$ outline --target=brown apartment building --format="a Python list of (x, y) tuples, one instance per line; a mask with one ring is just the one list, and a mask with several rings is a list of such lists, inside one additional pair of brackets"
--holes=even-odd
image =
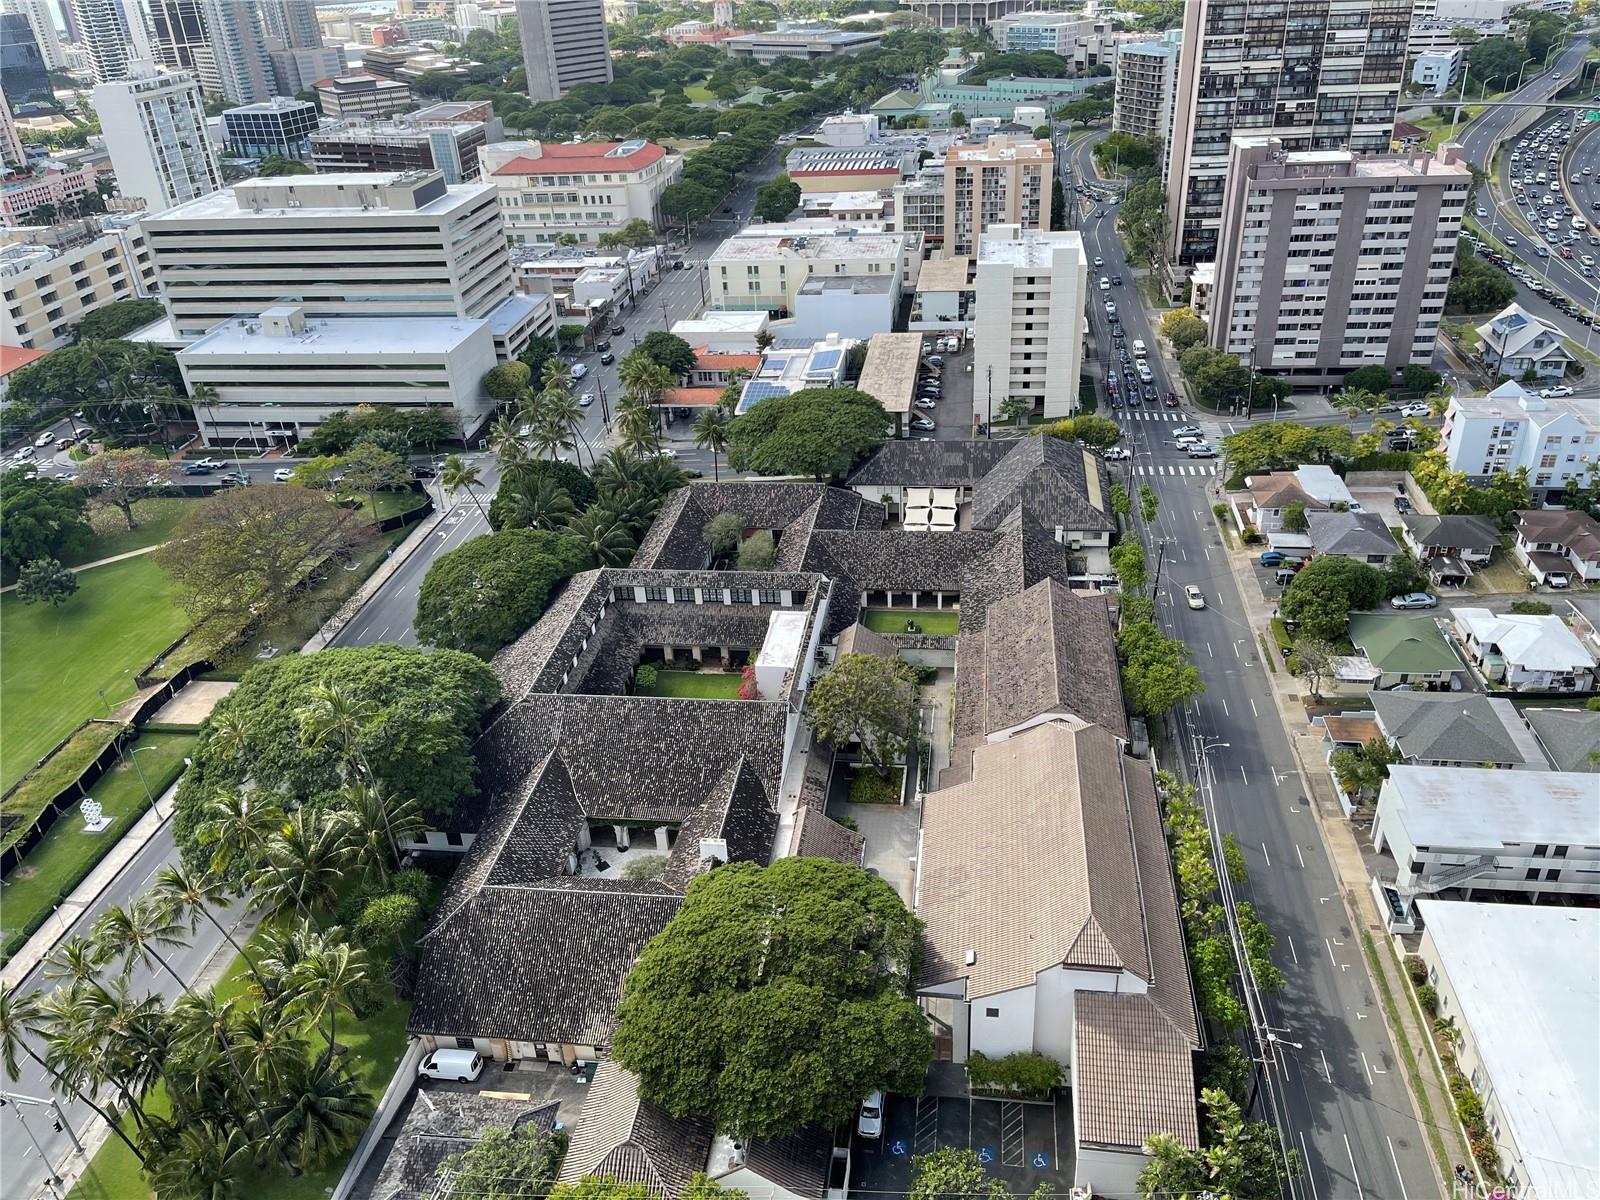
[(973, 255), (984, 230), (997, 225), (1017, 225), (1024, 231), (1050, 229), (1054, 156), (1051, 141), (1017, 138), (997, 134), (980, 144), (956, 144), (946, 152), (944, 179), (944, 243), (946, 255)]

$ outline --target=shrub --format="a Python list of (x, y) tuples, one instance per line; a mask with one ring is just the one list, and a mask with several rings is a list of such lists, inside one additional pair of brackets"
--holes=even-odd
[(1549, 603), (1543, 601), (1530, 599), (1521, 599), (1513, 602), (1510, 606), (1510, 613), (1524, 615), (1549, 615), (1554, 611)]
[(1437, 1015), (1438, 999), (1436, 989), (1431, 985), (1425, 984), (1416, 988), (1417, 1001), (1430, 1018)]
[(753, 700), (759, 698), (759, 689), (754, 666), (746, 663), (741, 672), (741, 682), (737, 693), (740, 700)]
[(1212, 506), (1213, 515), (1219, 520), (1225, 520), (1229, 518), (1229, 505), (1224, 502), (1218, 502)]
[(636, 694), (650, 694), (654, 692), (658, 681), (658, 672), (656, 666), (649, 664), (643, 664), (636, 668), (634, 679), (634, 689)]
[(1427, 967), (1420, 955), (1410, 954), (1405, 957), (1405, 967), (1412, 984), (1416, 987), (1427, 985)]
[(1263, 539), (1261, 534), (1256, 530), (1252, 528), (1247, 528), (1242, 531), (1240, 538), (1241, 542), (1246, 545), (1255, 545), (1260, 543)]
[(622, 877), (629, 880), (651, 881), (658, 880), (664, 875), (668, 861), (667, 855), (655, 854), (630, 858), (623, 870)]
[(898, 804), (901, 796), (901, 775), (899, 770), (892, 772), (889, 779), (884, 779), (871, 769), (864, 769), (857, 772), (851, 781), (849, 789), (849, 800), (854, 803), (877, 804)]
[(1043, 1096), (1060, 1083), (1061, 1071), (1057, 1061), (1039, 1052), (1017, 1052), (998, 1059), (991, 1058), (978, 1051), (969, 1056), (967, 1065), (972, 1086), (976, 1088), (1018, 1093), (1024, 1095)]

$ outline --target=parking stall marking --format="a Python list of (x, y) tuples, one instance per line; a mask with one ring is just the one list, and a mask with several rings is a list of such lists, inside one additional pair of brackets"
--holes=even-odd
[(917, 1098), (916, 1119), (913, 1138), (916, 1154), (926, 1154), (936, 1148), (938, 1137), (938, 1122), (939, 1100), (938, 1096), (925, 1096)]
[(1001, 1161), (1003, 1166), (1022, 1167), (1026, 1158), (1025, 1144), (1024, 1105), (1018, 1102), (1008, 1101), (1001, 1104)]

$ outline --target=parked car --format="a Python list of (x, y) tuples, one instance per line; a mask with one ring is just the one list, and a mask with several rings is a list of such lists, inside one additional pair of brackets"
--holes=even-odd
[(1393, 597), (1390, 601), (1391, 607), (1404, 610), (1411, 609), (1429, 609), (1437, 606), (1437, 598), (1429, 593), (1421, 592), (1414, 592)]
[(1190, 609), (1204, 609), (1206, 605), (1205, 597), (1198, 585), (1190, 584), (1184, 586), (1184, 594), (1187, 605)]
[(918, 415), (912, 417), (909, 422), (911, 428), (924, 432), (931, 432), (935, 430), (936, 426), (933, 420), (924, 416)]
[(1413, 403), (1401, 407), (1399, 415), (1403, 417), (1428, 417), (1433, 413), (1429, 404)]
[(916, 399), (913, 403), (917, 409), (929, 410), (937, 409), (937, 401), (934, 397), (924, 396)]
[(1540, 390), (1539, 396), (1543, 398), (1556, 398), (1569, 396), (1573, 395), (1574, 391), (1572, 387), (1564, 385), (1558, 385), (1545, 388)]
[(483, 1071), (484, 1059), (474, 1050), (452, 1049), (439, 1049), (424, 1059), (418, 1068), (418, 1077), (463, 1082), (475, 1081)]
[(880, 1139), (883, 1131), (883, 1117), (884, 1099), (882, 1091), (874, 1090), (863, 1100), (857, 1124), (857, 1132), (860, 1137), (870, 1139)]
[(1402, 514), (1410, 514), (1413, 510), (1413, 506), (1407, 497), (1397, 497), (1394, 503), (1396, 512)]
[(1269, 550), (1260, 554), (1258, 561), (1261, 566), (1268, 567), (1277, 567), (1283, 565), (1285, 561), (1285, 557), (1281, 551)]
[(927, 357), (926, 362), (929, 366), (936, 367), (942, 367), (944, 361), (941, 355), (934, 354)]

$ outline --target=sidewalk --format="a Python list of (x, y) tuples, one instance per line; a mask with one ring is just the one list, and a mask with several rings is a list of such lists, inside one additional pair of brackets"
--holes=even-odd
[[(1370, 879), (1355, 829), (1343, 813), (1326, 763), (1324, 739), (1310, 724), (1301, 702), (1302, 687), (1297, 677), (1288, 674), (1276, 651), (1268, 624), (1276, 609), (1264, 596), (1252, 572), (1250, 549), (1225, 538), (1223, 548), (1245, 607), (1251, 633), (1265, 638), (1270, 661), (1263, 663), (1276, 706), (1332, 866), (1351, 927), (1376, 951), (1364, 956), (1370, 972), (1374, 965), (1379, 975), (1374, 980), (1391, 1038), (1399, 1044), (1401, 1062), (1417, 1061), (1419, 1069), (1406, 1071), (1407, 1088), (1420, 1127), (1426, 1135), (1436, 1128), (1448, 1142), (1459, 1140), (1453, 1129), (1454, 1103), (1431, 1055), (1431, 1039), (1411, 1001), (1400, 958), (1392, 937), (1385, 932), (1370, 895)], [(1432, 1136), (1427, 1136), (1428, 1152), (1439, 1180), (1451, 1179), (1453, 1161), (1462, 1161), (1466, 1152), (1462, 1146), (1451, 1161), (1441, 1161)], [(1391, 1013), (1399, 1015), (1399, 1029), (1395, 1028)]]
[[(123, 561), (132, 558), (152, 553), (162, 548), (165, 543), (159, 543), (119, 554), (70, 567), (71, 571), (78, 572)], [(0, 594), (6, 593), (15, 589), (19, 585), (13, 584), (0, 588)]]

